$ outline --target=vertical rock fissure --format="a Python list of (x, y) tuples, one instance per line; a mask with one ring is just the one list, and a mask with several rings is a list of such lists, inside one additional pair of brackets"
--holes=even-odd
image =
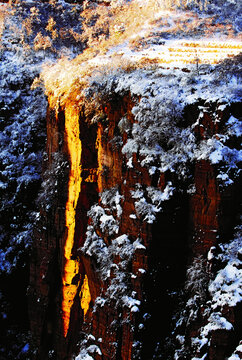
[(38, 200), (40, 205), (40, 217), (36, 224), (34, 235), (34, 240), (33, 249), (30, 266), (30, 284), (28, 292), (29, 310), (30, 325), (34, 341), (38, 350), (36, 354), (35, 358), (39, 360), (48, 358), (48, 353), (53, 354), (60, 337), (60, 299), (60, 295), (62, 287), (62, 275), (61, 270), (62, 254), (62, 241), (65, 231), (65, 209), (63, 206), (67, 199), (67, 190), (68, 168), (66, 160), (66, 151), (64, 141), (65, 113), (60, 107), (56, 107), (52, 97), (50, 95), (47, 113), (47, 131), (46, 156), (43, 162), (43, 181)]
[(62, 305), (63, 327), (63, 332), (65, 338), (68, 333), (70, 320), (71, 310), (79, 285), (79, 281), (73, 283), (73, 278), (79, 274), (79, 262), (72, 259), (72, 250), (74, 242), (76, 208), (81, 188), (81, 156), (82, 146), (79, 135), (79, 110), (71, 105), (66, 105), (65, 112), (65, 134), (70, 160), (70, 167), (68, 187), (68, 197), (65, 210), (66, 226), (66, 232), (64, 241), (63, 266), (63, 270), (62, 283), (63, 287), (62, 292)]
[(85, 120), (80, 114), (80, 110), (71, 106), (66, 108), (65, 113), (66, 120), (65, 127), (66, 140), (68, 147), (70, 159), (70, 170), (68, 190), (68, 199), (66, 205), (66, 238), (64, 248), (64, 262), (63, 281), (62, 302), (63, 324), (63, 335), (68, 338), (69, 353), (73, 352), (72, 343), (75, 348), (75, 341), (72, 339), (80, 327), (88, 311), (91, 298), (87, 274), (80, 254), (77, 250), (84, 244), (88, 218), (87, 213), (93, 203), (97, 201), (97, 152), (95, 147), (96, 141), (97, 131), (95, 126), (89, 126)]

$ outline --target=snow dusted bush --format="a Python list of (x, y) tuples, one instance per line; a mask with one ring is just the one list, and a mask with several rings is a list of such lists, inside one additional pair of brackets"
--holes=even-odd
[(109, 247), (102, 238), (98, 237), (96, 233), (90, 225), (87, 230), (87, 239), (82, 250), (87, 255), (91, 256), (93, 260), (96, 260), (97, 266), (97, 270), (100, 273), (101, 279), (109, 284), (106, 292), (102, 296), (97, 298), (95, 302), (95, 306), (102, 306), (106, 303), (114, 302), (116, 307), (120, 306), (124, 306), (134, 312), (138, 311), (138, 305), (140, 305), (140, 301), (134, 298), (135, 294), (132, 294), (130, 288), (130, 281), (132, 274), (129, 270), (129, 266), (131, 263), (132, 258), (136, 249), (143, 246), (138, 238), (133, 244), (125, 234), (113, 239)]
[[(80, 52), (83, 47), (81, 41), (78, 36), (82, 31), (82, 24), (80, 20), (81, 6), (62, 1), (54, 2), (36, 2), (22, 1), (20, 2), (13, 2), (11, 14), (15, 17), (11, 19), (11, 26), (18, 27), (18, 32), (21, 37), (21, 42), (23, 47), (30, 52), (34, 52), (40, 50), (41, 54), (59, 56), (62, 54), (68, 54), (73, 57), (73, 53)], [(61, 52), (58, 55), (55, 51)]]
[[(122, 205), (123, 197), (119, 192), (117, 186), (103, 192), (100, 196), (100, 203), (93, 205), (88, 213), (91, 221), (87, 228), (85, 244), (81, 250), (86, 255), (91, 256), (96, 265), (96, 271), (98, 271), (102, 280), (108, 283), (108, 287), (104, 294), (96, 299), (95, 306), (101, 306), (111, 301), (115, 301), (115, 306), (124, 306), (132, 312), (139, 311), (140, 300), (135, 299), (135, 294), (131, 292), (130, 284), (132, 275), (130, 268), (131, 262), (136, 250), (145, 248), (142, 244), (140, 238), (132, 242), (127, 234), (120, 234), (119, 222), (122, 214)], [(153, 187), (148, 187), (143, 191), (141, 184), (136, 184), (135, 190), (131, 190), (132, 197), (136, 199), (135, 206), (137, 215), (149, 223), (153, 223), (156, 218), (156, 214), (161, 211), (163, 201), (168, 200), (173, 193), (174, 189), (169, 182), (163, 192)]]
[(79, 345), (80, 347), (80, 351), (77, 357), (75, 357), (75, 360), (94, 360), (94, 357), (93, 359), (92, 355), (97, 354), (101, 356), (103, 354), (102, 353), (98, 345), (102, 340), (101, 338), (97, 339), (91, 334), (88, 335), (88, 334), (83, 333), (81, 334), (83, 338), (80, 343)]
[(162, 202), (169, 199), (173, 194), (174, 187), (171, 186), (171, 182), (170, 181), (162, 192), (161, 190), (151, 186), (146, 188), (146, 197), (142, 188), (141, 184), (136, 184), (136, 189), (130, 191), (133, 198), (136, 199), (135, 204), (135, 209), (138, 216), (151, 225), (156, 219), (156, 214), (162, 210)]
[(238, 303), (242, 301), (242, 271), (241, 267), (242, 261), (241, 262), (242, 244), (242, 227), (238, 227), (234, 240), (227, 244), (221, 245), (222, 253), (218, 255), (222, 261), (226, 263), (226, 266), (219, 271), (216, 276), (214, 280), (210, 283), (209, 287), (209, 291), (212, 298), (212, 303), (211, 307), (215, 310), (218, 308), (222, 309), (224, 306), (235, 307)]
[(229, 263), (224, 269), (220, 271), (214, 280), (209, 287), (210, 294), (212, 295), (212, 308), (222, 307), (226, 305), (230, 306), (234, 306), (241, 301), (242, 297), (242, 270), (237, 268), (236, 264)]
[(102, 296), (96, 299), (95, 306), (102, 306), (106, 303), (114, 301), (116, 307), (123, 306), (133, 312), (138, 311), (139, 302), (131, 291), (130, 284), (132, 274), (130, 271), (130, 267), (133, 255), (137, 249), (145, 248), (137, 238), (133, 243), (126, 234), (119, 235), (119, 222), (122, 211), (121, 203), (123, 198), (120, 194), (117, 187), (104, 191), (100, 196), (100, 204), (93, 205), (88, 214), (91, 219), (91, 224), (87, 227), (86, 240), (82, 250), (83, 253), (91, 257), (96, 263), (96, 269), (99, 273), (102, 280), (108, 283), (107, 291)]
[(240, 343), (237, 348), (236, 348), (234, 352), (228, 359), (229, 360), (239, 360), (241, 359), (242, 349), (242, 344), (240, 341)]
[[(217, 260), (221, 261), (223, 265), (221, 270), (218, 271), (214, 278), (209, 281), (208, 275), (206, 271), (206, 260), (199, 258), (194, 260), (194, 265), (188, 269), (188, 279), (186, 285), (187, 290), (196, 294), (188, 300), (180, 318), (177, 323), (177, 329), (188, 325), (192, 321), (197, 320), (198, 316), (202, 317), (202, 325), (198, 331), (198, 336), (192, 338), (190, 344), (190, 339), (183, 338), (183, 343), (180, 342), (180, 348), (175, 351), (175, 359), (182, 359), (187, 350), (193, 360), (206, 358), (207, 354), (207, 350), (210, 344), (213, 332), (217, 330), (222, 330), (230, 332), (234, 330), (234, 326), (226, 317), (223, 311), (226, 307), (236, 307), (242, 300), (242, 288), (241, 257), (242, 247), (241, 226), (236, 229), (234, 240), (227, 244), (220, 245), (221, 252), (217, 256)], [(237, 353), (230, 357), (236, 359)], [(198, 303), (196, 301), (198, 297), (201, 299)], [(203, 312), (201, 315), (201, 304), (203, 308)], [(177, 335), (177, 338), (182, 335)]]
[(187, 270), (187, 279), (185, 285), (185, 290), (193, 297), (195, 298), (193, 299), (202, 303), (206, 298), (206, 295), (208, 283), (208, 276), (206, 266), (206, 260), (204, 260), (201, 256), (194, 259), (192, 264)]
[(211, 15), (212, 14), (216, 15), (220, 20), (225, 22), (229, 19), (230, 22), (232, 22), (236, 31), (241, 31), (241, 3), (236, 0), (203, 0), (180, 0), (176, 3), (183, 8), (188, 9), (195, 11), (206, 13)]

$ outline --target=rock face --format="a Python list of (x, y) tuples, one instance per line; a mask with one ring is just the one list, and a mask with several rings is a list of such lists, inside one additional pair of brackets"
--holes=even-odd
[[(53, 358), (60, 360), (71, 359), (74, 353), (87, 350), (95, 360), (132, 359), (171, 358), (171, 350), (164, 349), (161, 343), (172, 331), (171, 319), (179, 303), (175, 293), (184, 286), (187, 266), (194, 258), (199, 257), (206, 260), (209, 250), (218, 244), (218, 232), (226, 241), (231, 236), (238, 205), (236, 182), (224, 190), (219, 187), (216, 165), (203, 158), (190, 166), (195, 186), (191, 192), (176, 192), (171, 196), (173, 189), (171, 185), (179, 186), (176, 174), (169, 172), (149, 172), (148, 168), (141, 166), (142, 155), (137, 151), (128, 164), (122, 150), (136, 121), (132, 109), (138, 100), (129, 95), (115, 95), (102, 105), (102, 115), (97, 123), (91, 123), (86, 116), (85, 107), (78, 106), (71, 100), (62, 107), (57, 107), (50, 96), (47, 120), (47, 157), (43, 171), (53, 184), (44, 193), (46, 198), (42, 203), (40, 220), (35, 235), (30, 273), (29, 312), (32, 332), (38, 351), (35, 359)], [(198, 108), (204, 105), (198, 103), (185, 109), (183, 116), (186, 124), (195, 124), (193, 130), (198, 143), (221, 130), (230, 115), (236, 115), (235, 105), (226, 107), (226, 111), (217, 111), (215, 120), (216, 104), (211, 104), (197, 122)], [(228, 331), (218, 330), (212, 332), (208, 360), (223, 360), (231, 350), (231, 340)], [(149, 191), (164, 198), (161, 212), (156, 199), (153, 204), (156, 210), (147, 217), (138, 207), (144, 200)], [(187, 330), (187, 341), (198, 333), (198, 329), (206, 323), (202, 314)], [(227, 313), (238, 334), (238, 311), (230, 308)], [(213, 273), (217, 263), (211, 259), (208, 272)], [(54, 195), (48, 200), (50, 191)], [(189, 186), (185, 181), (182, 187)]]

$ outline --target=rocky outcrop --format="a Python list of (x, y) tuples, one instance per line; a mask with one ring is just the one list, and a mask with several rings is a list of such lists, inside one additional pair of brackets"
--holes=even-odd
[[(53, 197), (42, 202), (41, 218), (35, 232), (34, 249), (32, 256), (30, 276), (29, 307), (31, 327), (38, 350), (36, 358), (40, 360), (50, 358), (61, 360), (72, 358), (73, 353), (87, 349), (95, 360), (121, 359), (126, 360), (136, 358), (149, 359), (162, 352), (169, 358), (171, 350), (165, 350), (161, 343), (171, 333), (171, 319), (178, 305), (177, 292), (184, 284), (187, 266), (196, 256), (206, 260), (210, 249), (218, 245), (218, 236), (226, 241), (231, 234), (238, 202), (236, 183), (225, 190), (219, 186), (216, 165), (205, 159), (191, 163), (191, 174), (194, 186), (192, 191), (176, 191), (172, 197), (166, 196), (160, 212), (155, 198), (153, 205), (156, 220), (152, 219), (153, 213), (145, 214), (137, 206), (148, 197), (148, 191), (158, 192), (161, 197), (172, 192), (171, 184), (184, 190), (189, 185), (187, 179), (181, 184), (176, 174), (171, 172), (150, 172), (148, 167), (142, 166), (142, 155), (137, 150), (132, 156), (132, 162), (127, 163), (123, 148), (136, 121), (132, 110), (138, 99), (128, 94), (114, 95), (102, 104), (98, 122), (92, 123), (86, 115), (85, 104), (81, 107), (70, 100), (62, 107), (56, 105), (50, 96), (47, 123), (47, 160), (44, 166), (45, 174), (55, 180)], [(183, 116), (186, 126), (194, 124), (193, 130), (198, 143), (223, 129), (224, 124), (233, 113), (233, 107), (226, 107), (226, 112), (216, 110), (216, 104), (210, 104), (197, 123), (198, 111), (204, 104), (198, 103), (185, 109)], [(213, 333), (208, 359), (222, 360), (230, 347), (227, 335), (219, 330)], [(198, 328), (204, 325), (203, 315), (189, 328), (188, 337), (195, 336)], [(211, 277), (216, 265), (212, 260), (208, 272)], [(233, 207), (233, 213), (228, 214), (227, 206)], [(234, 324), (238, 320), (234, 319), (227, 319)], [(233, 309), (227, 310), (231, 316)]]

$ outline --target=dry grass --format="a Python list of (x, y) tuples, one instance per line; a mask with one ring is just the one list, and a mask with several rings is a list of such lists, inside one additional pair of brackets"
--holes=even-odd
[(142, 2), (135, 1), (125, 4), (121, 7), (113, 8), (102, 5), (92, 8), (85, 9), (81, 14), (83, 21), (83, 25), (84, 31), (82, 35), (82, 40), (86, 41), (89, 49), (84, 56), (85, 59), (89, 53), (91, 57), (92, 51), (100, 54), (104, 54), (111, 48), (135, 38), (140, 33), (146, 31), (151, 30), (153, 26), (152, 22), (155, 22), (157, 11), (161, 11), (161, 7), (158, 0), (150, 0)]
[(163, 35), (171, 37), (181, 37), (200, 36), (210, 37), (217, 33), (229, 39), (234, 37), (234, 32), (232, 26), (228, 24), (215, 24), (215, 19), (211, 17), (204, 17), (200, 18), (196, 13), (189, 11), (176, 11), (177, 7), (183, 2), (179, 0), (154, 0), (140, 1), (136, 0), (122, 6), (114, 8), (102, 5), (92, 7), (84, 10), (82, 14), (84, 32), (81, 35), (81, 40), (86, 42), (88, 48), (78, 57), (76, 61), (81, 63), (90, 59), (98, 55), (105, 55), (109, 50), (124, 44), (129, 44), (131, 49), (140, 49), (147, 48), (157, 32), (157, 37), (161, 39)]
[[(174, 36), (182, 33), (186, 37), (202, 29), (203, 33), (228, 32), (227, 39), (231, 34), (232, 29), (228, 24), (214, 26), (213, 18), (200, 18), (196, 13), (168, 10), (167, 6), (174, 10), (180, 1), (149, 0), (140, 2), (136, 0), (122, 6), (114, 8), (108, 6), (92, 4), (91, 8), (87, 8), (81, 13), (84, 31), (80, 36), (81, 40), (86, 42), (88, 47), (82, 54), (70, 62), (63, 59), (53, 68), (46, 67), (42, 75), (47, 91), (64, 103), (68, 98), (77, 96), (80, 102), (85, 97), (84, 92), (93, 74), (98, 73), (112, 73), (114, 69), (122, 69), (127, 72), (140, 68), (155, 67), (178, 62), (186, 64), (199, 63), (216, 63), (229, 54), (236, 54), (242, 48), (236, 49), (237, 45), (212, 43), (190, 42), (178, 42), (172, 47), (161, 48), (153, 60), (149, 53), (138, 59), (134, 57), (129, 59), (123, 57), (119, 50), (118, 45), (125, 45), (141, 50), (150, 46), (148, 40), (152, 42), (157, 33), (157, 38), (162, 39), (162, 30)], [(231, 49), (225, 51), (225, 47), (231, 47)], [(107, 52), (112, 48), (113, 52)]]
[(0, 4), (0, 40), (3, 32), (4, 26), (4, 21), (6, 14), (6, 5), (4, 4)]

